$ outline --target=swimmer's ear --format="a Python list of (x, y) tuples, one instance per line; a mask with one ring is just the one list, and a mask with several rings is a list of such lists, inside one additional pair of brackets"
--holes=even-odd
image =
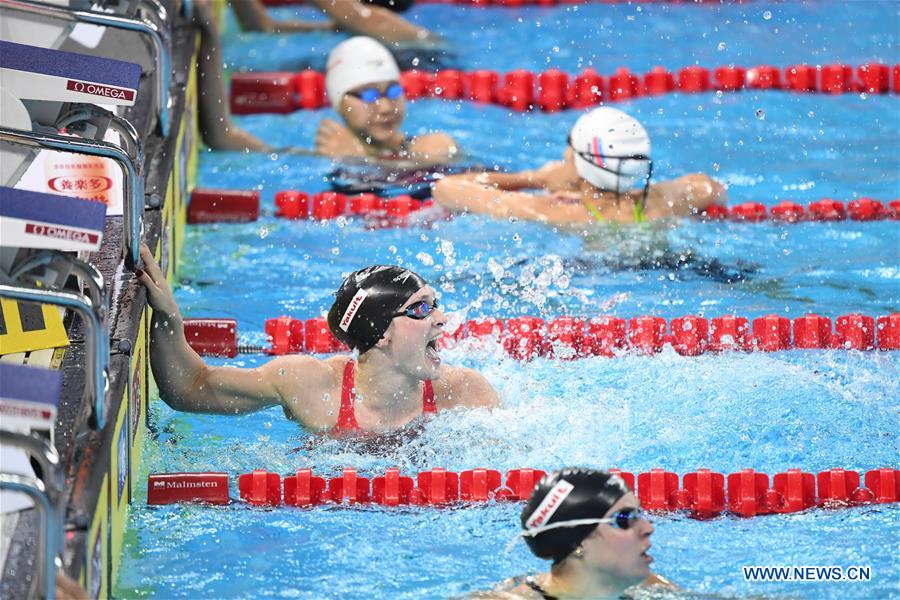
[(375, 348), (383, 349), (387, 347), (390, 343), (391, 337), (390, 328), (375, 345)]

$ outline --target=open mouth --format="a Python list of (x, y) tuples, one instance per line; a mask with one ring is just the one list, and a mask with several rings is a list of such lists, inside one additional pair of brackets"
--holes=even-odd
[(436, 338), (429, 341), (426, 346), (425, 354), (430, 360), (436, 364), (440, 364), (441, 360), (438, 354), (437, 347), (437, 338)]

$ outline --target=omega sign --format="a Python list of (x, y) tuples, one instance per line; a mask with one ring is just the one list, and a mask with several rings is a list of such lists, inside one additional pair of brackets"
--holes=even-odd
[(56, 226), (31, 223), (27, 223), (25, 227), (25, 232), (34, 235), (68, 240), (76, 242), (91, 244), (96, 244), (99, 240), (99, 235)]
[(72, 91), (111, 98), (121, 100), (129, 101), (134, 101), (135, 91), (108, 86), (86, 82), (71, 80), (67, 80), (66, 89)]

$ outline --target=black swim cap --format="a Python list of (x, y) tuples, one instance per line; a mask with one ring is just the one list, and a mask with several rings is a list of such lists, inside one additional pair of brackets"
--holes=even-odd
[(413, 6), (415, 0), (363, 0), (363, 2), (386, 8), (394, 12), (404, 12)]
[(412, 271), (397, 266), (388, 266), (376, 265), (351, 273), (344, 281), (328, 314), (327, 320), (331, 332), (345, 345), (362, 353), (370, 349), (381, 339), (395, 315), (412, 295), (427, 284), (425, 280)]
[[(603, 518), (609, 509), (629, 490), (622, 479), (605, 471), (582, 468), (567, 468), (544, 475), (522, 512), (521, 519), (522, 527), (527, 531), (551, 524), (574, 520)], [(552, 559), (554, 564), (559, 563), (572, 553), (583, 540), (596, 528), (596, 523), (576, 526), (555, 528), (524, 538), (535, 556), (546, 559)]]

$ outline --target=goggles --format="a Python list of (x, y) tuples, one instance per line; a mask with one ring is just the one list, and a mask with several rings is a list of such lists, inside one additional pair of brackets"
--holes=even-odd
[(345, 94), (359, 99), (366, 104), (372, 104), (383, 98), (390, 100), (395, 100), (403, 96), (403, 87), (398, 83), (395, 82), (390, 84), (382, 91), (374, 87), (368, 87), (358, 91), (349, 91)]
[(646, 519), (644, 511), (640, 508), (626, 508), (609, 517), (605, 518), (583, 519), (576, 519), (565, 521), (561, 521), (525, 530), (517, 534), (507, 547), (507, 553), (519, 538), (534, 537), (548, 531), (561, 528), (569, 528), (590, 525), (611, 524), (623, 530), (627, 530), (633, 527), (639, 519)]
[[(642, 213), (645, 206), (653, 169), (653, 162), (650, 156), (641, 154), (629, 155), (612, 155), (596, 154), (592, 152), (578, 150), (573, 146), (570, 133), (567, 137), (566, 143), (572, 150), (578, 156), (593, 166), (609, 173), (616, 175), (617, 186), (615, 191), (617, 199), (621, 193), (625, 191), (618, 188), (618, 183), (621, 178), (621, 167), (624, 161), (642, 161), (646, 162), (648, 166), (646, 175), (644, 181), (643, 192), (639, 207), (639, 212)], [(604, 164), (604, 159), (616, 159), (618, 168), (612, 169)]]
[(394, 318), (404, 316), (416, 320), (423, 320), (429, 317), (438, 307), (438, 301), (436, 299), (430, 302), (424, 300), (416, 302), (392, 315)]

